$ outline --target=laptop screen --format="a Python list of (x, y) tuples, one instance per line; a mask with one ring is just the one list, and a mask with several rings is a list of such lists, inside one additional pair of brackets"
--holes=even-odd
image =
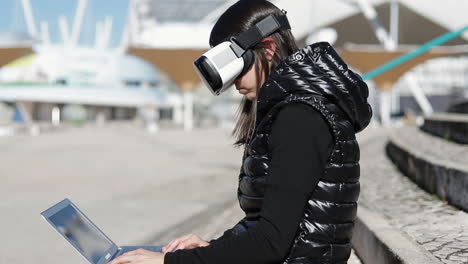
[(55, 226), (56, 230), (68, 240), (72, 244), (92, 263), (98, 264), (98, 262), (111, 247), (114, 244), (80, 212), (70, 204), (68, 204), (63, 208), (47, 218), (50, 223)]

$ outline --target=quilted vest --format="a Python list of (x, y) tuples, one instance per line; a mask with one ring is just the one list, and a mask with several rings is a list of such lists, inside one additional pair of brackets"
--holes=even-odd
[[(372, 110), (367, 102), (368, 90), (367, 86), (358, 75), (352, 72), (328, 43), (323, 42), (311, 45), (289, 56), (274, 69), (260, 90), (257, 100), (257, 120), (253, 136), (245, 148), (239, 177), (238, 198), (240, 205), (246, 216), (234, 229), (234, 233), (244, 231), (256, 225), (262, 206), (271, 157), (268, 151), (268, 141), (272, 125), (279, 111), (284, 107), (290, 104), (302, 103), (311, 106), (323, 116), (333, 137), (333, 147), (317, 185), (310, 187), (313, 191), (305, 207), (296, 235), (288, 253), (281, 263), (321, 263), (347, 263), (351, 250), (350, 242), (357, 210), (357, 202), (360, 190), (359, 179), (359, 147), (354, 134), (367, 127), (372, 115)], [(317, 173), (311, 171), (311, 177)]]

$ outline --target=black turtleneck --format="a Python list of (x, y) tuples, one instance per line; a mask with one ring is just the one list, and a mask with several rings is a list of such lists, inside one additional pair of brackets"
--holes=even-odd
[(315, 109), (305, 104), (291, 104), (281, 110), (273, 124), (271, 132), (269, 148), (271, 155), (270, 174), (267, 178), (267, 187), (259, 220), (256, 226), (236, 236), (229, 237), (225, 235), (211, 242), (210, 246), (186, 250), (179, 250), (175, 252), (166, 254), (164, 264), (256, 264), (280, 262), (287, 254), (293, 241), (306, 204), (317, 183), (326, 163), (327, 158), (331, 150), (333, 140), (327, 124), (323, 118)]

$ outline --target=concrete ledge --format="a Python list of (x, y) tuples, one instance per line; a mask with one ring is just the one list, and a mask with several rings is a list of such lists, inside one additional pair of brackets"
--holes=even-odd
[(47, 133), (61, 130), (71, 127), (67, 124), (62, 124), (58, 126), (55, 126), (50, 123), (44, 122), (37, 122), (29, 125), (25, 124), (15, 123), (0, 125), (0, 137), (4, 136), (23, 135), (38, 135), (42, 133)]
[(460, 102), (451, 106), (448, 108), (447, 112), (456, 113), (463, 113), (468, 114), (468, 102), (466, 101), (464, 102)]
[(426, 250), (417, 244), (409, 237), (393, 227), (382, 217), (377, 213), (373, 212), (366, 208), (360, 205), (358, 211), (358, 215), (354, 231), (352, 242), (353, 247), (356, 253), (363, 263), (382, 264), (431, 264), (442, 263), (433, 256)]
[(390, 158), (401, 171), (427, 192), (438, 195), (441, 199), (447, 201), (448, 203), (468, 212), (468, 165), (465, 160), (468, 160), (468, 146), (458, 145), (433, 136), (428, 135), (420, 131), (416, 128), (400, 129), (390, 135), (390, 139), (386, 147), (387, 154)]
[(468, 144), (468, 114), (452, 113), (438, 113), (427, 117), (425, 117), (424, 123), (421, 127), (422, 130), (428, 133), (454, 141), (461, 144)]

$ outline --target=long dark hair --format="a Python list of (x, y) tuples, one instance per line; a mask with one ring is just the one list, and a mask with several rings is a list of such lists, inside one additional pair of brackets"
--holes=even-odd
[[(282, 11), (272, 3), (266, 0), (240, 0), (226, 10), (217, 21), (212, 30), (210, 36), (210, 46), (215, 46), (231, 37), (247, 30), (269, 15), (283, 15)], [(265, 44), (260, 43), (253, 48), (255, 56), (255, 71), (258, 82), (257, 88), (260, 89), (262, 76), (267, 79), (272, 69), (288, 56), (298, 50), (295, 40), (290, 30), (273, 33), (272, 37), (276, 44), (276, 50), (271, 63), (271, 68), (264, 52)], [(256, 110), (257, 100), (248, 100), (245, 96), (242, 100), (236, 115), (236, 124), (232, 133), (235, 139), (235, 145), (240, 146), (248, 143), (254, 130), (256, 119)]]

